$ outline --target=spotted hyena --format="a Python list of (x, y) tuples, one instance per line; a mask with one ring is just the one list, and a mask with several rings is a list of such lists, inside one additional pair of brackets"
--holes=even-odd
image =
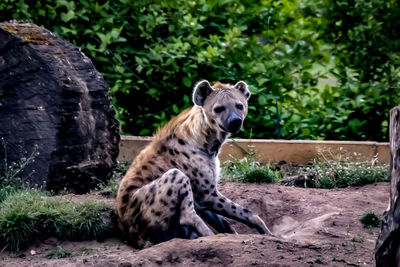
[(192, 239), (201, 236), (211, 235), (215, 232), (235, 233), (224, 217), (236, 220), (256, 229), (263, 234), (271, 234), (261, 218), (221, 194), (217, 189), (220, 167), (218, 156), (221, 146), (231, 133), (237, 132), (242, 126), (243, 121), (247, 114), (247, 102), (250, 95), (247, 84), (241, 80), (233, 86), (216, 82), (212, 87), (208, 81), (201, 81), (195, 87), (193, 95), (194, 106), (184, 111), (159, 130), (151, 142), (138, 156), (133, 162), (120, 184), (117, 199), (117, 209), (119, 220), (119, 226), (122, 231), (136, 247), (142, 247), (148, 244), (156, 244), (177, 237)]

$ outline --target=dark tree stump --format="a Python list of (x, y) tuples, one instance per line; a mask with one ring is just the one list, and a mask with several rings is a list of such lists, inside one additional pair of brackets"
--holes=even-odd
[[(0, 23), (0, 136), (7, 141), (7, 157), (9, 163), (16, 162), (22, 157), (30, 154), (37, 144), (39, 154), (34, 162), (28, 165), (21, 176), (32, 185), (36, 184), (50, 190), (58, 191), (64, 189), (78, 193), (83, 193), (94, 187), (101, 181), (105, 182), (110, 178), (119, 152), (119, 125), (114, 116), (114, 111), (110, 99), (107, 86), (100, 73), (96, 71), (91, 61), (76, 47), (47, 30), (30, 23), (9, 22), (11, 23)], [(3, 167), (4, 149), (0, 146), (0, 172)]]
[(400, 106), (397, 106), (390, 111), (390, 139), (391, 159), (390, 163), (391, 179), (391, 186), (389, 206), (387, 211), (385, 211), (380, 234), (377, 241), (375, 257), (377, 266), (399, 266), (400, 262), (400, 200), (399, 196), (400, 190)]

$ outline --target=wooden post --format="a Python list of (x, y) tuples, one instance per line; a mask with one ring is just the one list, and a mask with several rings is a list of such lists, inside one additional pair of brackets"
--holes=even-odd
[(399, 266), (400, 262), (400, 200), (399, 196), (400, 190), (400, 106), (397, 106), (390, 111), (390, 142), (391, 158), (390, 162), (391, 180), (391, 184), (389, 205), (388, 209), (384, 212), (384, 217), (382, 222), (381, 231), (376, 244), (376, 253), (375, 251), (376, 266)]

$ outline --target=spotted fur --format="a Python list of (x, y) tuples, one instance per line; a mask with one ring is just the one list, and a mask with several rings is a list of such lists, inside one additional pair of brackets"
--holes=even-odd
[(250, 96), (247, 84), (242, 81), (233, 86), (217, 82), (211, 87), (208, 81), (202, 81), (196, 85), (193, 95), (194, 106), (184, 111), (159, 130), (151, 142), (138, 156), (133, 162), (120, 184), (117, 197), (117, 208), (120, 229), (136, 247), (143, 247), (147, 244), (156, 244), (176, 237), (191, 238), (211, 235), (215, 232), (235, 233), (224, 217), (236, 220), (256, 229), (263, 234), (271, 234), (261, 218), (222, 195), (217, 188), (220, 169), (218, 155), (221, 147), (231, 133), (239, 130), (247, 113), (247, 101)]

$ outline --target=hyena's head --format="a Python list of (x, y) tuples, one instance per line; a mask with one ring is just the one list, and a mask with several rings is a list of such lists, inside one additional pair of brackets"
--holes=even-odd
[(194, 104), (201, 106), (203, 110), (208, 122), (214, 122), (219, 129), (225, 132), (234, 133), (241, 129), (244, 120), (247, 114), (248, 108), (248, 100), (250, 96), (250, 92), (246, 83), (242, 81), (237, 82), (234, 86), (219, 83), (219, 82), (211, 86), (208, 81), (205, 80), (198, 83), (194, 89), (193, 98)]

